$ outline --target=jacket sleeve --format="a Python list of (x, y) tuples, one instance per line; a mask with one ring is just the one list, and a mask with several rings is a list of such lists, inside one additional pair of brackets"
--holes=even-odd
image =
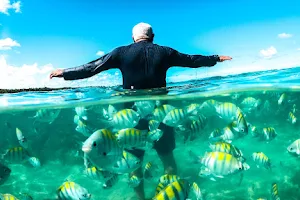
[(214, 66), (219, 60), (219, 56), (217, 55), (208, 56), (198, 55), (190, 55), (181, 53), (171, 48), (168, 48), (169, 60), (169, 67), (176, 66), (185, 67), (196, 68), (204, 66)]
[(118, 68), (118, 49), (115, 49), (110, 53), (103, 56), (95, 60), (83, 65), (77, 67), (65, 69), (63, 71), (63, 78), (66, 80), (74, 80), (87, 78), (106, 70), (108, 70), (114, 68)]

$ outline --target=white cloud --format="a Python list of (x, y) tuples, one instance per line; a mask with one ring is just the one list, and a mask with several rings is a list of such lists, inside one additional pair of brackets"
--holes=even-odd
[(277, 54), (277, 51), (275, 47), (272, 46), (267, 49), (264, 49), (260, 50), (260, 54), (261, 56), (266, 58), (270, 58), (274, 55)]
[(300, 48), (297, 48), (298, 51), (300, 51)]
[(96, 54), (96, 55), (101, 57), (102, 56), (106, 53), (103, 51), (98, 51)]
[(20, 8), (21, 6), (21, 2), (19, 1), (17, 2), (16, 2), (12, 4), (12, 8), (16, 10), (15, 11), (16, 13), (20, 13), (21, 12)]
[(8, 10), (11, 9), (15, 10), (16, 13), (21, 12), (20, 8), (21, 2), (19, 1), (15, 2), (11, 4), (10, 1), (11, 0), (0, 0), (0, 12), (1, 12), (8, 15), (8, 13), (9, 15)]
[(292, 36), (292, 34), (284, 33), (280, 33), (282, 34), (278, 34), (278, 37), (282, 39), (289, 38), (293, 37)]
[(6, 39), (1, 39), (0, 42), (0, 50), (9, 50), (13, 47), (20, 47), (20, 45), (17, 41), (13, 40), (10, 38), (4, 38)]
[(50, 80), (49, 75), (55, 68), (52, 64), (48, 64), (43, 66), (40, 66), (36, 63), (30, 65), (14, 66), (9, 65), (5, 59), (4, 55), (0, 55), (0, 67), (1, 71), (0, 76), (0, 89), (10, 89), (33, 88), (47, 87), (51, 88), (72, 87), (99, 86), (107, 86), (120, 85), (122, 82), (122, 78), (119, 72), (112, 73), (104, 72), (100, 74), (87, 79), (78, 80), (74, 81), (66, 81), (62, 78), (54, 78)]

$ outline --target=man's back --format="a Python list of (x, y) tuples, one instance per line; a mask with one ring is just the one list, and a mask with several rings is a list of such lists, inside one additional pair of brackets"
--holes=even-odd
[(166, 87), (166, 72), (170, 66), (169, 59), (168, 60), (170, 51), (169, 48), (160, 46), (147, 41), (142, 41), (127, 46), (121, 47), (117, 49), (117, 53), (119, 61), (119, 67), (117, 67), (121, 70), (123, 77), (123, 87), (126, 89), (146, 89), (151, 88)]

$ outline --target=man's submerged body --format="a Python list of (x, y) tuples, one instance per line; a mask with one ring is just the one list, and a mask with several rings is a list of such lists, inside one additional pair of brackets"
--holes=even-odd
[[(195, 68), (203, 66), (213, 66), (218, 62), (222, 62), (226, 60), (231, 60), (231, 58), (227, 56), (219, 56), (215, 55), (211, 56), (193, 55), (182, 54), (171, 48), (157, 45), (152, 43), (154, 35), (151, 26), (143, 23), (140, 23), (133, 28), (133, 39), (135, 43), (117, 48), (110, 53), (105, 55), (100, 58), (89, 63), (78, 67), (62, 70), (58, 69), (51, 73), (50, 78), (55, 77), (62, 77), (66, 80), (76, 80), (90, 77), (103, 71), (115, 68), (120, 69), (123, 77), (123, 89), (141, 89), (160, 88), (166, 86), (166, 74), (168, 69), (173, 66), (177, 66)], [(161, 139), (154, 144), (154, 148), (157, 152), (164, 166), (165, 173), (172, 174), (177, 174), (177, 169), (173, 153), (175, 146), (175, 137), (173, 132), (173, 128), (161, 123), (160, 128), (164, 133)], [(145, 199), (143, 187), (143, 180), (141, 183), (135, 190), (139, 199)], [(143, 118), (135, 128), (142, 130), (148, 129), (148, 122)], [(142, 159), (145, 151), (139, 150), (132, 150), (131, 153)], [(132, 173), (141, 178), (143, 175), (141, 167)], [(131, 104), (125, 103), (125, 108), (131, 108)]]

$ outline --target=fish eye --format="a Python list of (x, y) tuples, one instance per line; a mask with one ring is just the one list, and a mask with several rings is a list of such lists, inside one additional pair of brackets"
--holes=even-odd
[(105, 152), (103, 152), (103, 155), (106, 156), (108, 154)]
[(242, 170), (242, 167), (239, 167), (239, 170)]
[(242, 128), (241, 131), (242, 132), (246, 131)]
[(95, 141), (93, 143), (94, 148), (95, 147), (97, 146), (97, 145)]
[(292, 146), (290, 149), (291, 150), (293, 150)]

